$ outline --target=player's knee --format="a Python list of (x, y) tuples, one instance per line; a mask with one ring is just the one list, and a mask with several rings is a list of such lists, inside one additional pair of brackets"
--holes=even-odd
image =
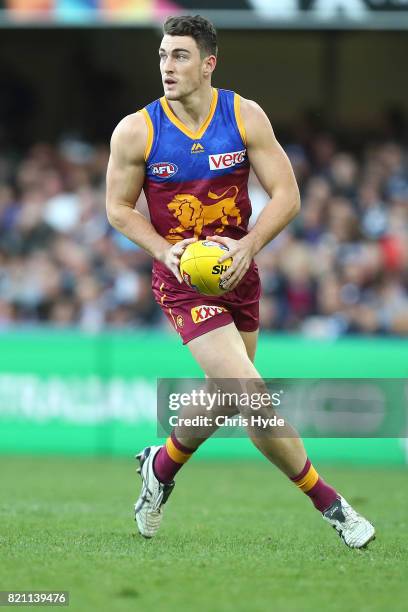
[[(241, 415), (245, 418), (255, 422), (256, 423), (261, 423), (263, 419), (270, 419), (274, 417), (276, 413), (272, 403), (270, 394), (264, 381), (260, 378), (238, 380), (241, 390), (241, 399), (239, 403), (239, 410)], [(254, 420), (252, 417), (260, 417)]]

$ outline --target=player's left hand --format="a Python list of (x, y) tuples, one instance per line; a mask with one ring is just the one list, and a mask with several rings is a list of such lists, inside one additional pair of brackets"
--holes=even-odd
[(188, 245), (196, 241), (198, 239), (194, 236), (193, 238), (185, 239), (167, 247), (164, 251), (159, 259), (161, 261), (166, 265), (169, 270), (171, 270), (176, 277), (179, 283), (182, 284), (183, 280), (180, 273), (180, 259)]
[(207, 239), (221, 244), (228, 247), (229, 251), (218, 260), (220, 264), (231, 257), (233, 261), (230, 267), (221, 277), (220, 282), (220, 286), (227, 291), (235, 289), (247, 271), (250, 265), (254, 255), (253, 246), (246, 236), (240, 240), (236, 240), (231, 238), (216, 235), (207, 238)]

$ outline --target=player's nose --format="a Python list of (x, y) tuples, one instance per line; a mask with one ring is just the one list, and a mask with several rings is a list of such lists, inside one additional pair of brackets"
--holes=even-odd
[(164, 63), (163, 70), (165, 74), (168, 74), (173, 72), (174, 71), (174, 67), (173, 60), (171, 57), (167, 57), (167, 58)]

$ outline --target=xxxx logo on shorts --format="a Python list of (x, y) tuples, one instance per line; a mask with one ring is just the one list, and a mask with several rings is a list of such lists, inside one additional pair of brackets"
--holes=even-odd
[(193, 322), (197, 324), (224, 312), (228, 312), (227, 309), (221, 306), (213, 306), (202, 305), (200, 306), (196, 306), (191, 309), (191, 314)]

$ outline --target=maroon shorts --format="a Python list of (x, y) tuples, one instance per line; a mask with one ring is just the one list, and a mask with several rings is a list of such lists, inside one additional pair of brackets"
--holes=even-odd
[(155, 262), (153, 267), (152, 282), (152, 287), (155, 299), (185, 344), (193, 339), (221, 326), (234, 322), (238, 330), (248, 332), (257, 330), (259, 325), (259, 300), (261, 291), (258, 270), (254, 261), (238, 286), (233, 290), (221, 296), (205, 296), (188, 287), (185, 283), (180, 284), (172, 272), (161, 264)]

